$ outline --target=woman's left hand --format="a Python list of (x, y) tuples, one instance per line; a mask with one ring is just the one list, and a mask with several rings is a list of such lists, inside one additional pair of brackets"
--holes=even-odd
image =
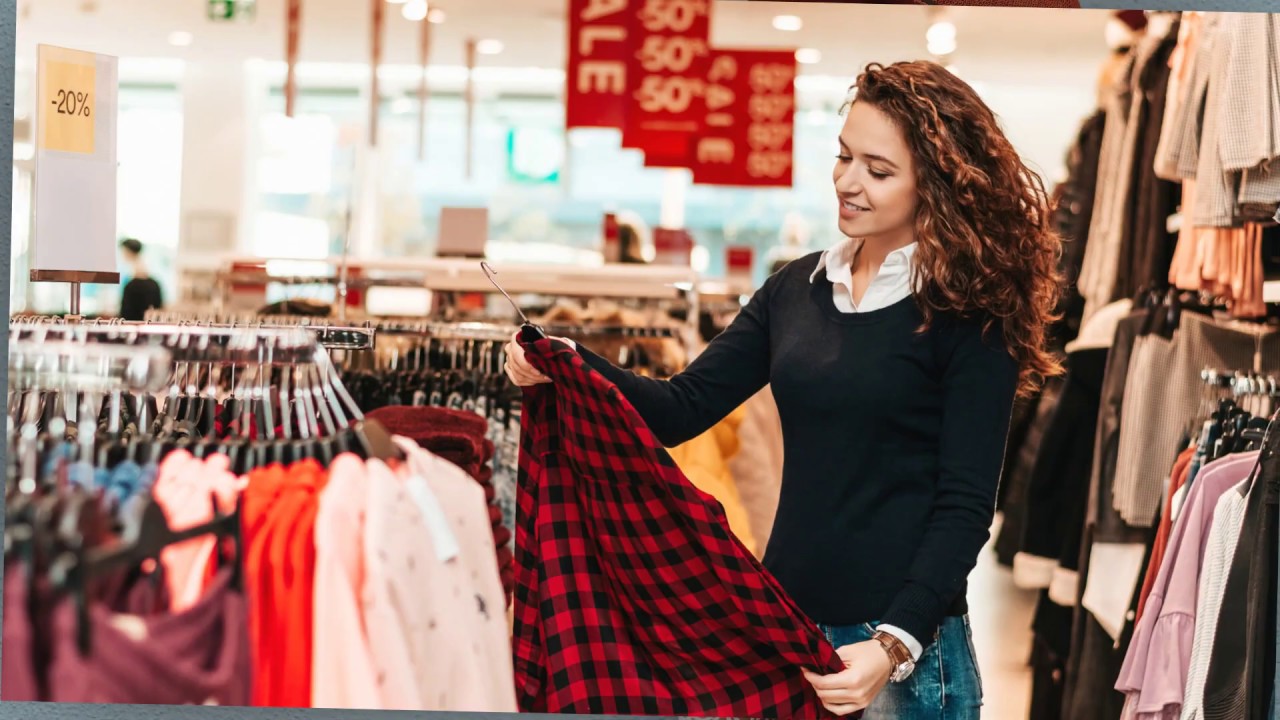
[(846, 665), (844, 672), (828, 675), (817, 675), (805, 669), (804, 677), (814, 688), (827, 710), (841, 717), (868, 708), (892, 676), (893, 666), (889, 656), (878, 642), (872, 640), (845, 646), (836, 650)]

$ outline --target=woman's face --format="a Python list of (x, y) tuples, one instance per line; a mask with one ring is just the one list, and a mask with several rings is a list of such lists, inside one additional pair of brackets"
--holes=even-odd
[(865, 238), (881, 236), (911, 235), (918, 202), (915, 167), (905, 136), (887, 115), (874, 106), (864, 102), (854, 102), (848, 111), (839, 139), (839, 153), (834, 170), (834, 184), (839, 203), (839, 229), (846, 237)]

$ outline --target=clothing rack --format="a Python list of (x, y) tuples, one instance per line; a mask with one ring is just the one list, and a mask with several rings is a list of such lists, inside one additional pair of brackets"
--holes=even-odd
[(121, 388), (131, 391), (153, 392), (162, 389), (167, 382), (172, 361), (171, 353), (163, 347), (136, 347), (67, 341), (44, 341), (33, 338), (12, 340), (9, 345), (8, 378), (10, 391), (49, 386), (56, 383), (84, 388), (86, 384), (107, 389)]
[(1280, 394), (1280, 380), (1275, 375), (1248, 370), (1228, 371), (1206, 368), (1200, 375), (1206, 386), (1230, 390), (1232, 394), (1238, 397), (1245, 396), (1269, 396), (1274, 397)]
[(254, 351), (273, 351), (269, 362), (286, 363), (309, 360), (317, 349), (338, 349), (349, 350), (372, 349), (375, 343), (375, 330), (367, 327), (317, 325), (305, 326), (264, 323), (168, 322), (132, 322), (116, 320), (94, 320), (71, 323), (51, 318), (18, 317), (11, 320), (10, 335), (12, 339), (59, 337), (83, 342), (91, 338), (99, 342), (131, 344), (161, 344), (171, 349), (175, 360), (199, 361), (232, 359), (251, 360)]
[[(332, 328), (323, 324), (329, 319), (310, 316), (290, 315), (266, 316), (270, 320), (264, 323), (264, 316), (252, 313), (159, 311), (154, 310), (147, 313), (147, 322), (248, 324), (254, 326), (279, 327), (301, 326), (331, 333), (338, 331), (368, 332), (372, 335), (397, 336), (421, 336), (444, 340), (471, 340), (501, 342), (508, 341), (518, 328), (515, 324), (493, 321), (453, 321), (407, 318), (370, 318), (347, 328)], [(554, 323), (542, 325), (547, 334), (584, 338), (680, 339), (681, 328), (672, 326), (646, 327), (619, 325), (574, 324)], [(369, 347), (347, 349), (374, 349), (372, 343)]]
[[(481, 712), (515, 712), (506, 628), (499, 537), (481, 471), (492, 454), (484, 416), (420, 407), (402, 428), (415, 436), (391, 438), (385, 425), (354, 401), (315, 326), (271, 327), (265, 323), (117, 322), (68, 323), (50, 318), (20, 318), (10, 324), (9, 456), (5, 532), (8, 626), (26, 630), (29, 651), (5, 653), (5, 701), (28, 701), (353, 708), (415, 711), (466, 708)], [(395, 582), (428, 607), (467, 607), (447, 618), (457, 633), (440, 636), (391, 613), (363, 613), (354, 625), (311, 622), (362, 605), (357, 586), (326, 584), (324, 568), (343, 564), (342, 549), (362, 545), (372, 556), (408, 559), (409, 573), (395, 563)], [(413, 674), (402, 674), (393, 693), (374, 682), (377, 670), (407, 657), (431, 658), (440, 678), (470, 678), (445, 689)], [(321, 683), (286, 668), (313, 667), (312, 658), (331, 660)], [(391, 565), (367, 569), (372, 587), (390, 587)], [(126, 631), (106, 618), (127, 617), (149, 623), (139, 635)], [(484, 664), (448, 651), (464, 636)], [(455, 549), (449, 566), (422, 548)], [(353, 494), (370, 512), (347, 516)], [(83, 666), (104, 668), (86, 684)], [(352, 676), (361, 684), (358, 699), (348, 691)]]

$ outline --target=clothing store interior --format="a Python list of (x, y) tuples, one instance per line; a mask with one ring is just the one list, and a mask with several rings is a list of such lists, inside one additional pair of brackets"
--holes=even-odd
[[(1278, 437), (1270, 428), (1280, 390), (1280, 177), (1264, 168), (1280, 164), (1280, 15), (710, 1), (710, 52), (767, 51), (793, 74), (772, 92), (744, 83), (741, 117), (783, 107), (785, 172), (729, 176), (652, 161), (611, 122), (612, 106), (574, 97), (568, 67), (584, 62), (565, 0), (21, 0), (17, 31), (2, 691), (4, 700), (414, 710), (594, 712), (648, 707), (646, 698), (594, 697), (568, 659), (575, 633), (613, 636), (614, 627), (560, 628), (548, 614), (581, 602), (552, 582), (524, 521), (557, 501), (527, 482), (530, 449), (564, 441), (536, 426), (555, 420), (503, 374), (505, 343), (532, 324), (650, 378), (678, 375), (778, 267), (841, 241), (831, 170), (850, 86), (866, 64), (931, 58), (973, 86), (1053, 197), (1064, 290), (1051, 341), (1067, 370), (1015, 405), (991, 538), (969, 580), (968, 603), (987, 719), (1275, 718)], [(716, 536), (706, 552), (735, 559), (720, 579), (758, 574), (778, 504), (784, 450), (778, 408), (767, 386), (702, 435), (666, 451), (629, 416), (585, 383), (565, 391), (597, 410), (562, 414), (600, 453), (639, 457), (682, 489), (660, 507), (721, 508), (686, 524)], [(99, 267), (51, 264), (49, 229), (74, 214), (59, 189), (43, 128), (48, 46), (97, 54), (97, 141), (114, 136), (114, 163), (91, 214)], [(566, 557), (629, 532), (599, 518), (557, 547)], [(711, 692), (657, 707), (706, 715)], [(620, 564), (603, 575), (647, 572), (648, 593), (662, 574)], [(698, 684), (655, 660), (644, 671)], [(687, 644), (672, 634), (665, 658)]]

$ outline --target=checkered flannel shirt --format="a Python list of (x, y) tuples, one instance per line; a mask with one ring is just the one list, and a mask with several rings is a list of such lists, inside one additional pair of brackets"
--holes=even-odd
[(693, 486), (682, 474), (619, 390), (562, 343), (546, 340), (524, 346), (531, 363), (555, 382), (526, 390), (520, 458), (513, 639), (518, 700), (522, 712), (800, 719), (830, 717), (801, 673), (803, 667), (824, 674), (843, 671), (844, 665), (824, 636), (732, 534), (719, 503)]

